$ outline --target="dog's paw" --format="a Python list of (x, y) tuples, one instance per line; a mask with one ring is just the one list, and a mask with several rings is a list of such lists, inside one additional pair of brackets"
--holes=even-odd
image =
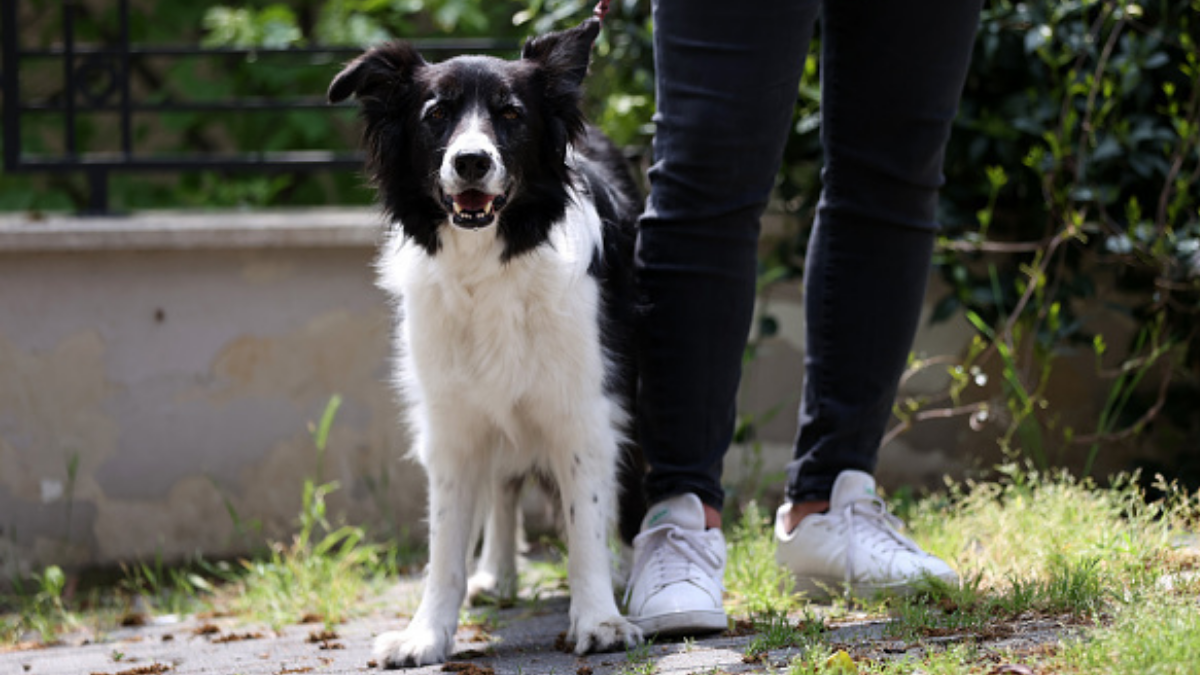
[(498, 576), (490, 572), (481, 570), (476, 572), (468, 579), (467, 590), (467, 598), (471, 605), (475, 606), (492, 604), (501, 605), (512, 604), (517, 594), (517, 579), (513, 576)]
[(380, 668), (385, 669), (406, 668), (445, 662), (449, 646), (448, 640), (432, 630), (410, 628), (403, 631), (395, 631), (383, 633), (376, 638), (374, 645), (374, 656)]
[(575, 642), (575, 654), (581, 655), (591, 652), (601, 652), (627, 649), (642, 643), (644, 639), (641, 629), (619, 615), (615, 615), (598, 621), (578, 620), (570, 632)]

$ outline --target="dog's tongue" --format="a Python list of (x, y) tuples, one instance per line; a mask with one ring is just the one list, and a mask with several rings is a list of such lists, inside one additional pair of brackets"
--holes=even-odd
[(493, 199), (493, 196), (487, 194), (476, 190), (469, 190), (455, 196), (454, 200), (463, 211), (481, 211), (486, 209)]

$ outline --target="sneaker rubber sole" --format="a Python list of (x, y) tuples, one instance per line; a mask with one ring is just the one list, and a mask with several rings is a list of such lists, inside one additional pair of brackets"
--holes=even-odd
[(647, 637), (654, 635), (667, 636), (678, 636), (708, 633), (726, 630), (728, 626), (728, 618), (723, 610), (695, 610), (686, 612), (672, 612), (651, 616), (629, 617), (629, 620), (639, 627)]
[(840, 578), (813, 576), (794, 576), (795, 584), (793, 589), (795, 593), (802, 593), (809, 601), (826, 601), (845, 595), (864, 600), (872, 600), (890, 596), (907, 596), (929, 588), (930, 585), (939, 583), (955, 586), (960, 582), (956, 574), (942, 577), (934, 576), (889, 583), (854, 583), (848, 584)]

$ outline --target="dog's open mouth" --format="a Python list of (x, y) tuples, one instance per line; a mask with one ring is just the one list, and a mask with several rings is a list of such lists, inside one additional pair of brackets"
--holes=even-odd
[(491, 224), (495, 219), (496, 214), (506, 203), (506, 197), (502, 194), (493, 195), (476, 190), (467, 190), (458, 194), (445, 196), (443, 201), (447, 209), (452, 215), (452, 220), (455, 225), (467, 228), (480, 228)]

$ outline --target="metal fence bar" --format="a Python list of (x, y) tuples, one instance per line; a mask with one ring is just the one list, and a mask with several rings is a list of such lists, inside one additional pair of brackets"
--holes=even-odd
[(3, 108), (3, 134), (4, 146), (3, 153), (5, 168), (15, 166), (19, 163), (21, 130), (20, 111), (18, 105), (20, 85), (19, 74), (19, 39), (16, 27), (16, 0), (6, 0), (1, 3), (3, 14), (0, 18), (0, 37), (3, 41), (2, 56), (2, 85), (5, 104)]
[[(303, 59), (307, 57), (348, 60), (362, 52), (361, 46), (311, 46), (292, 48), (207, 48), (191, 45), (131, 45), (130, 0), (117, 0), (115, 44), (78, 44), (77, 28), (82, 16), (78, 0), (61, 0), (61, 38), (57, 46), (22, 45), (19, 38), (19, 0), (2, 1), (0, 90), (3, 94), (3, 165), (8, 172), (82, 173), (91, 188), (86, 213), (107, 213), (109, 173), (116, 171), (144, 171), (157, 172), (211, 170), (225, 171), (304, 172), (320, 170), (357, 170), (364, 160), (361, 152), (324, 150), (148, 155), (139, 151), (133, 128), (134, 115), (169, 115), (174, 113), (257, 114), (288, 110), (321, 111), (342, 115), (351, 105), (343, 104), (340, 111), (329, 106), (322, 98), (306, 96), (287, 99), (173, 100), (150, 102), (136, 100), (132, 79), (143, 71), (134, 69), (136, 59), (249, 57)], [(62, 154), (29, 154), (22, 145), (22, 115), (62, 115)], [(41, 60), (62, 61), (62, 91), (45, 100), (22, 100), (21, 63)], [(520, 47), (515, 41), (474, 38), (408, 40), (425, 54), (439, 56), (470, 52), (513, 53)], [(89, 142), (79, 136), (80, 120), (93, 115), (117, 115), (117, 151), (99, 152), (80, 145)], [(94, 88), (98, 76), (103, 86)]]
[(75, 58), (74, 47), (74, 15), (75, 3), (71, 0), (65, 0), (62, 4), (62, 18), (64, 49), (63, 62), (64, 75), (65, 135), (67, 155), (73, 156), (77, 155), (75, 119), (75, 81), (74, 62)]
[(57, 158), (28, 157), (23, 159), (23, 169), (46, 172), (59, 172), (105, 170), (183, 170), (216, 169), (224, 170), (261, 168), (265, 170), (311, 170), (324, 168), (349, 169), (362, 167), (363, 154), (357, 153), (340, 153), (314, 150), (308, 151), (205, 155), (170, 155), (150, 157), (139, 157), (135, 163), (128, 162), (122, 153), (89, 153), (71, 161)]
[(120, 0), (119, 9), (121, 58), (121, 127), (122, 149), (126, 157), (132, 157), (132, 121), (130, 93), (131, 70), (130, 65), (129, 42), (129, 0)]
[[(327, 110), (331, 108), (329, 102), (319, 98), (306, 98), (282, 101), (274, 99), (235, 99), (228, 101), (194, 101), (163, 103), (158, 104), (130, 103), (127, 110), (132, 113), (212, 112), (265, 112), (281, 110)], [(99, 113), (122, 113), (126, 108), (121, 105), (106, 104), (96, 105), (76, 102), (76, 111)], [(64, 111), (63, 105), (56, 103), (22, 103), (19, 108), (21, 112), (46, 113)], [(336, 108), (353, 109), (353, 104), (339, 104)]]
[[(311, 47), (203, 47), (168, 45), (132, 45), (126, 50), (116, 47), (92, 45), (78, 45), (75, 49), (77, 55), (119, 56), (127, 51), (132, 56), (140, 57), (153, 56), (221, 56), (324, 55), (356, 56), (363, 51), (362, 47), (332, 45)], [(486, 52), (517, 51), (520, 45), (512, 41), (487, 38), (442, 38), (404, 39), (422, 52), (435, 53)], [(23, 58), (60, 58), (65, 50), (58, 46), (36, 49), (21, 49), (16, 54)]]

